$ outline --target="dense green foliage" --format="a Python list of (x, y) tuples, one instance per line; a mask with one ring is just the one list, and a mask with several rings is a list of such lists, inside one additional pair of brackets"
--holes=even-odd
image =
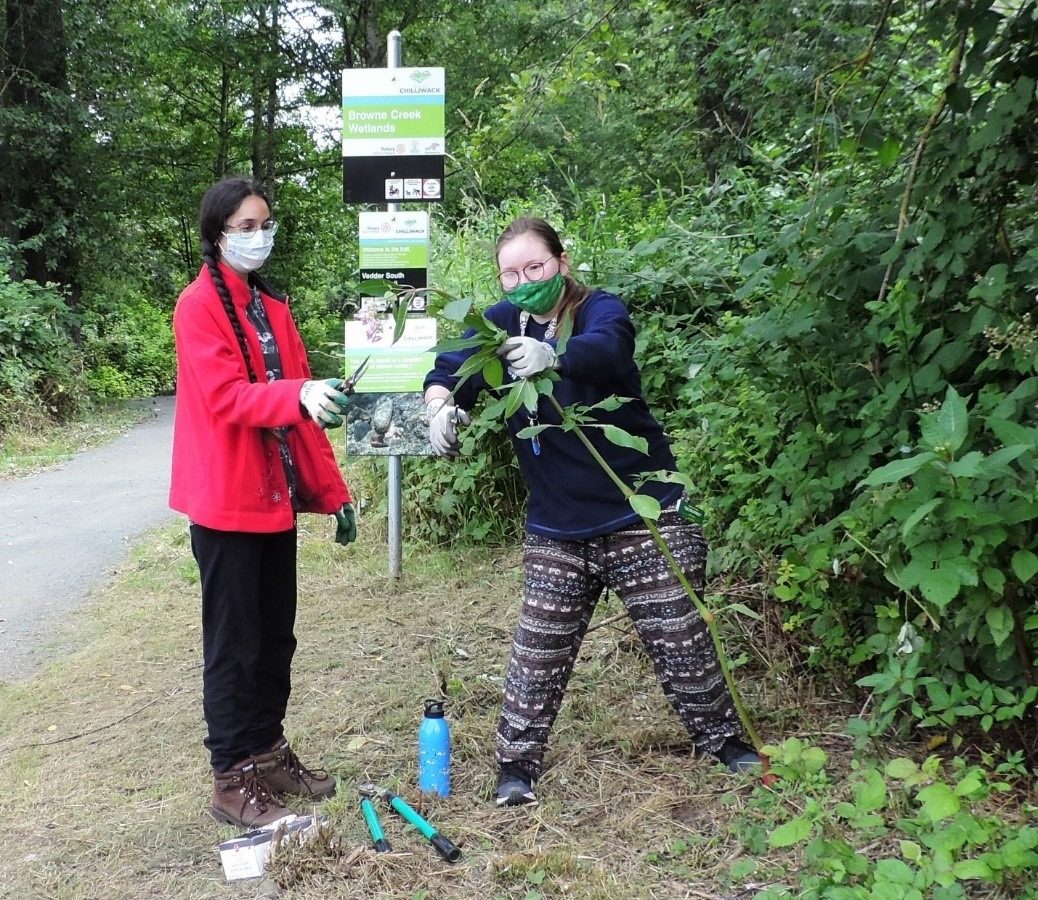
[[(387, 28), (405, 25), (407, 62), (447, 66), (450, 161), (446, 201), (436, 214), (432, 278), (440, 287), (483, 304), (496, 299), (489, 249), (500, 227), (522, 209), (558, 222), (581, 273), (625, 296), (637, 322), (645, 388), (706, 508), (717, 573), (762, 583), (806, 665), (875, 693), (867, 732), (901, 725), (996, 732), (996, 740), (1027, 745), (1034, 728), (1038, 618), (1036, 295), (1038, 291), (1038, 37), (1038, 2), (700, 3), (689, 0), (624, 0), (589, 10), (565, 2), (409, 3), (159, 3), (142, 10), (65, 0), (63, 31), (44, 34), (62, 62), (0, 78), (0, 124), (6, 148), (36, 147), (26, 164), (9, 152), (4, 164), (37, 177), (38, 209), (25, 187), (0, 193), (11, 251), (0, 255), (0, 416), (35, 401), (62, 415), (85, 384), (102, 397), (169, 390), (173, 381), (169, 314), (178, 291), (199, 266), (192, 222), (202, 190), (221, 173), (247, 171), (271, 186), (281, 227), (269, 275), (289, 289), (317, 370), (335, 371), (341, 322), (356, 295), (354, 212), (342, 209), (338, 147), (307, 110), (338, 100), (338, 72), (346, 65), (378, 65)], [(408, 530), (416, 538), (505, 542), (521, 524), (522, 493), (507, 446), (485, 421), (468, 430), (461, 462), (408, 461)], [(2, 73), (17, 69), (11, 16), (28, 5), (8, 0)]]
[(27, 416), (60, 418), (76, 407), (78, 391), (82, 388), (82, 364), (68, 336), (76, 321), (57, 285), (40, 285), (32, 281), (11, 279), (4, 261), (10, 259), (10, 246), (0, 239), (0, 421), (12, 421)]

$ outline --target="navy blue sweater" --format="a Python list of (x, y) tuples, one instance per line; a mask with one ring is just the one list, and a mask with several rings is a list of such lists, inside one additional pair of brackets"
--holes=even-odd
[[(632, 488), (638, 474), (659, 470), (676, 471), (675, 462), (660, 423), (653, 417), (642, 396), (640, 373), (634, 361), (634, 328), (623, 301), (611, 294), (597, 290), (579, 306), (571, 336), (557, 366), (562, 379), (555, 384), (554, 396), (563, 408), (575, 404), (592, 405), (610, 396), (633, 398), (612, 412), (596, 411), (596, 422), (614, 425), (648, 442), (649, 455), (610, 443), (598, 428), (584, 428), (584, 432), (617, 474)], [(530, 533), (557, 539), (585, 539), (609, 533), (639, 520), (625, 498), (575, 435), (552, 427), (539, 432), (541, 455), (534, 455), (531, 440), (518, 438), (516, 433), (530, 424), (528, 413), (523, 407), (507, 421), (521, 473), (529, 491), (526, 528)], [(425, 387), (435, 384), (453, 390), (459, 381), (453, 374), (474, 349), (439, 354), (425, 381)], [(519, 310), (505, 299), (485, 310), (485, 317), (510, 335), (519, 335)], [(480, 392), (489, 387), (479, 374), (466, 381), (455, 396), (456, 405), (470, 410)], [(666, 505), (680, 497), (681, 486), (650, 481), (639, 490)], [(538, 416), (539, 424), (558, 424), (561, 419), (548, 401), (540, 397)], [(542, 341), (547, 328), (530, 317), (525, 334)]]

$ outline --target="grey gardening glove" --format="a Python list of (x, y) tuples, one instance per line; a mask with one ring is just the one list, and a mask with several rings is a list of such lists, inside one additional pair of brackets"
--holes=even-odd
[(448, 400), (441, 398), (430, 400), (426, 407), (429, 419), (429, 439), (434, 451), (440, 457), (457, 457), (459, 453), (458, 425), (469, 425), (470, 421), (468, 414)]
[(299, 403), (315, 422), (323, 428), (334, 428), (342, 425), (341, 415), (346, 411), (351, 402), (349, 396), (341, 391), (344, 381), (334, 378), (321, 381), (306, 381), (300, 389)]

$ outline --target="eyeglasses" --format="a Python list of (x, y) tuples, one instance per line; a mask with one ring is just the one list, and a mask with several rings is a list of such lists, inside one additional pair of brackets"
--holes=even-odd
[(520, 279), (520, 271), (529, 282), (537, 282), (545, 279), (544, 269), (547, 263), (556, 257), (550, 257), (542, 262), (532, 262), (526, 265), (519, 270), (510, 269), (501, 271), (498, 276), (502, 288), (508, 293), (518, 287)]
[(241, 225), (236, 225), (226, 224), (225, 230), (241, 234), (248, 235), (254, 234), (259, 231), (269, 232), (273, 237), (278, 229), (278, 222), (273, 219), (269, 219), (259, 224), (248, 221)]

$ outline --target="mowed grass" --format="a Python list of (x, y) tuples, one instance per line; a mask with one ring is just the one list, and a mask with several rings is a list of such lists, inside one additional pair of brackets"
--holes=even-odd
[[(744, 851), (732, 821), (753, 790), (751, 781), (727, 775), (691, 753), (689, 742), (655, 682), (648, 659), (621, 618), (615, 600), (603, 602), (583, 648), (555, 733), (536, 808), (497, 810), (491, 801), (496, 775), (492, 756), (502, 677), (520, 599), (519, 550), (457, 551), (405, 547), (404, 578), (389, 580), (384, 533), (377, 522), (362, 517), (360, 542), (346, 549), (333, 545), (331, 519), (306, 515), (300, 523), (300, 597), (292, 695), (286, 733), (304, 761), (340, 775), (340, 794), (320, 807), (331, 823), (324, 841), (285, 853), (272, 867), (273, 880), (225, 883), (215, 845), (236, 832), (209, 817), (210, 779), (203, 739), (198, 583), (184, 522), (151, 533), (69, 626), (79, 647), (27, 682), (0, 687), (0, 805), (6, 832), (0, 848), (0, 895), (21, 898), (234, 898), (277, 895), (288, 898), (391, 897), (722, 897), (740, 894), (727, 872)], [(374, 855), (358, 806), (357, 783), (370, 780), (394, 788), (464, 851), (460, 863), (445, 864), (415, 830), (382, 805), (379, 812), (394, 853)], [(421, 798), (416, 789), (416, 736), (425, 697), (446, 694), (453, 737), (453, 794), (447, 799)], [(742, 677), (749, 703), (762, 714), (766, 738), (793, 722), (800, 732), (809, 695), (775, 664), (768, 674)]]
[(30, 416), (7, 427), (0, 427), (0, 479), (23, 476), (63, 462), (82, 450), (108, 442), (152, 414), (147, 400), (108, 403), (82, 412), (72, 421), (58, 427), (47, 417), (41, 414), (36, 421)]

